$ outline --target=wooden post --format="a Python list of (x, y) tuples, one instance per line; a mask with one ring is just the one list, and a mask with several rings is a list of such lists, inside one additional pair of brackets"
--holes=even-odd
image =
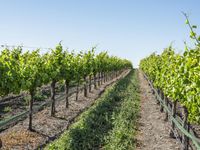
[(101, 77), (100, 76), (100, 71), (98, 74), (98, 86), (100, 86), (100, 81)]
[(163, 102), (160, 102), (160, 112), (163, 112), (164, 109), (163, 104), (164, 94), (162, 90), (160, 93), (161, 101)]
[[(176, 111), (177, 101), (173, 101), (175, 102), (172, 102), (172, 117), (174, 117), (175, 119), (176, 115)], [(170, 130), (170, 136), (171, 138), (175, 138), (174, 132), (175, 130), (175, 124), (172, 120), (171, 132)]]
[(87, 97), (87, 84), (86, 75), (84, 78), (85, 83), (84, 84), (84, 96)]
[(70, 107), (69, 106), (68, 96), (69, 90), (69, 81), (65, 80), (65, 96), (66, 104), (66, 108)]
[(90, 74), (89, 76), (89, 92), (91, 92), (91, 84), (92, 84), (91, 82), (92, 78), (91, 80), (92, 76)]
[(29, 102), (29, 125), (28, 130), (32, 131), (33, 130), (32, 127), (32, 121), (33, 107), (34, 93), (33, 91), (30, 91), (30, 94), (31, 98)]
[(160, 104), (159, 98), (160, 94), (160, 89), (157, 89), (157, 91), (158, 95), (156, 95), (157, 103), (158, 104)]
[(103, 72), (102, 71), (100, 76), (101, 78), (101, 86), (103, 83)]
[(76, 101), (78, 101), (79, 88), (79, 81), (80, 83), (79, 79), (76, 87)]
[(96, 78), (96, 74), (94, 74), (94, 88), (97, 89), (97, 85)]
[(55, 86), (56, 82), (54, 81), (52, 81), (51, 86), (51, 103), (52, 101), (51, 106), (51, 116), (54, 116), (55, 114)]
[[(186, 108), (187, 107), (183, 107), (183, 117), (184, 115), (183, 122), (183, 126), (188, 132), (189, 130), (189, 126), (187, 122), (188, 122), (188, 112)], [(182, 137), (182, 146), (183, 150), (188, 150), (189, 146), (189, 139), (183, 132)]]
[[(164, 101), (167, 108), (168, 108), (168, 99), (165, 95), (164, 97)], [(168, 111), (166, 109), (165, 113), (165, 117), (164, 121), (168, 121)]]

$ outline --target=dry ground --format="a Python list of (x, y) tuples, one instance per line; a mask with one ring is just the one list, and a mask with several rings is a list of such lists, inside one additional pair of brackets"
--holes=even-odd
[(178, 150), (180, 149), (180, 145), (176, 140), (169, 137), (170, 125), (169, 123), (164, 121), (165, 116), (163, 112), (161, 114), (159, 106), (156, 101), (155, 97), (152, 93), (147, 81), (146, 81), (141, 72), (139, 72), (139, 77), (140, 89), (141, 93), (140, 94), (141, 100), (139, 125), (139, 129), (136, 139), (137, 137), (137, 150)]

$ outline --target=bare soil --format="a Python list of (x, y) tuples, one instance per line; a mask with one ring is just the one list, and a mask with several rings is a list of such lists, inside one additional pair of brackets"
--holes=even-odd
[[(24, 91), (19, 95), (15, 95), (11, 94), (11, 96), (7, 96), (6, 98), (1, 98), (0, 101), (0, 120), (4, 120), (11, 117), (19, 114), (25, 111), (29, 110), (29, 106), (28, 102), (30, 98), (30, 95), (28, 94), (29, 93)], [(40, 100), (35, 99), (33, 104), (33, 108), (40, 106), (46, 102), (50, 101), (49, 100), (50, 95), (46, 94), (49, 93), (50, 93), (50, 86), (46, 85), (37, 89), (37, 93), (41, 96), (42, 96), (42, 99)], [(56, 96), (65, 94), (59, 89), (58, 89), (60, 85), (59, 86), (57, 82), (56, 90), (56, 94), (58, 95)], [(69, 89), (69, 93), (73, 92), (77, 88), (73, 87)], [(9, 127), (11, 127), (9, 126), (7, 127), (5, 127), (5, 129)], [(9, 108), (8, 109), (8, 110), (5, 109)], [(26, 99), (28, 100), (25, 100)]]
[(160, 108), (156, 101), (155, 97), (152, 93), (147, 81), (146, 80), (143, 76), (141, 72), (139, 72), (140, 92), (141, 101), (140, 108), (140, 115), (138, 127), (138, 133), (136, 137), (137, 141), (137, 150), (177, 150), (181, 149), (180, 145), (176, 139), (170, 138), (169, 134), (170, 132), (170, 126), (169, 122), (164, 121), (165, 117), (165, 114), (160, 112)]
[(75, 94), (71, 95), (69, 99), (69, 107), (67, 110), (65, 107), (65, 101), (64, 99), (56, 102), (56, 110), (57, 112), (55, 117), (50, 117), (50, 108), (48, 107), (41, 111), (33, 115), (33, 126), (34, 132), (31, 132), (27, 130), (28, 126), (28, 119), (25, 119), (25, 120), (18, 123), (14, 126), (0, 133), (0, 138), (2, 142), (3, 147), (0, 149), (8, 149), (10, 150), (15, 149), (13, 150), (35, 149), (43, 147), (46, 144), (55, 139), (63, 133), (70, 125), (78, 115), (93, 104), (97, 98), (99, 98), (106, 88), (108, 86), (109, 86), (117, 81), (118, 79), (123, 77), (128, 74), (129, 71), (127, 71), (123, 73), (119, 77), (114, 79), (111, 81), (107, 82), (102, 85), (96, 90), (95, 90), (93, 86), (91, 93), (88, 93), (88, 97), (84, 97), (83, 95), (83, 91), (80, 91), (79, 95), (79, 99), (77, 102), (75, 99)]

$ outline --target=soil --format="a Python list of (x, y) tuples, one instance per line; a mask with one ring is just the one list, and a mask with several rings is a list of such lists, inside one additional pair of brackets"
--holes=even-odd
[(75, 99), (76, 95), (74, 94), (69, 97), (69, 108), (65, 109), (65, 102), (64, 98), (61, 100), (56, 102), (56, 113), (55, 117), (50, 117), (50, 108), (48, 107), (37, 113), (33, 115), (33, 126), (34, 132), (31, 132), (27, 130), (28, 126), (28, 118), (18, 123), (14, 126), (0, 133), (0, 138), (2, 142), (3, 147), (0, 149), (9, 149), (9, 150), (13, 149), (17, 150), (28, 149), (37, 149), (42, 147), (46, 144), (55, 139), (63, 133), (70, 125), (78, 115), (89, 107), (94, 103), (97, 98), (99, 98), (106, 88), (108, 86), (109, 86), (117, 81), (118, 79), (123, 77), (128, 74), (129, 71), (126, 71), (116, 78), (103, 84), (96, 90), (92, 86), (92, 92), (88, 93), (88, 97), (84, 97), (83, 95), (83, 91), (80, 91), (79, 95), (79, 99), (77, 102)]
[(170, 126), (169, 122), (164, 121), (165, 117), (165, 114), (160, 112), (160, 108), (156, 101), (155, 97), (152, 93), (147, 81), (146, 80), (141, 72), (139, 72), (140, 94), (141, 99), (140, 110), (140, 115), (138, 127), (138, 132), (136, 137), (137, 141), (137, 150), (177, 150), (181, 149), (180, 144), (176, 139), (170, 138), (169, 134), (170, 132)]
[[(0, 103), (0, 121), (2, 118), (2, 120), (6, 118), (8, 118), (12, 116), (20, 113), (27, 109), (26, 107), (27, 107), (24, 100), (23, 99), (23, 95), (19, 96), (17, 96), (12, 98), (12, 96), (10, 99), (6, 100), (1, 100)], [(7, 108), (9, 108), (9, 110), (7, 111), (4, 110)]]
[[(1, 97), (0, 102), (0, 120), (4, 120), (13, 116), (17, 115), (23, 112), (28, 110), (29, 108), (28, 102), (27, 102), (30, 97), (28, 93), (27, 92), (23, 92), (23, 94), (17, 95), (12, 95), (2, 99)], [(41, 97), (42, 95), (42, 99), (40, 100), (35, 99), (33, 106), (35, 108), (42, 105), (44, 103), (49, 101), (49, 97), (51, 96), (46, 94), (50, 93), (50, 86), (45, 85), (45, 86), (38, 88), (37, 92)], [(56, 86), (57, 94), (58, 95), (62, 95), (65, 93), (60, 91), (62, 90), (57, 89), (59, 88), (59, 85)], [(69, 89), (69, 93), (73, 92), (75, 89), (75, 87)], [(6, 111), (7, 107), (9, 109)], [(25, 100), (26, 98), (27, 100)], [(10, 127), (9, 125), (8, 127)]]

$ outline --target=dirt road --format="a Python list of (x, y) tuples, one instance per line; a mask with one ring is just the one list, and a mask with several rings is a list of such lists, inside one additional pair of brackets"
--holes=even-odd
[(180, 145), (176, 140), (169, 137), (170, 124), (169, 123), (164, 121), (165, 116), (163, 112), (162, 114), (160, 111), (159, 105), (157, 105), (155, 97), (152, 93), (147, 81), (146, 81), (141, 72), (138, 73), (139, 77), (140, 87), (141, 95), (140, 93), (141, 100), (139, 125), (139, 129), (136, 139), (137, 137), (137, 150), (178, 150), (180, 149)]

